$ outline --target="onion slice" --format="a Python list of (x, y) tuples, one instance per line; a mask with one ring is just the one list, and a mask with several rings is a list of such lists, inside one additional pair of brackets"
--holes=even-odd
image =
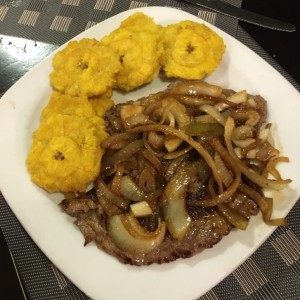
[(113, 149), (117, 150), (123, 148), (131, 142), (137, 139), (137, 137), (136, 135), (132, 135), (125, 133), (121, 133), (113, 135), (112, 135), (101, 143), (101, 147), (105, 149)]
[(224, 132), (224, 127), (217, 123), (207, 123), (197, 122), (193, 122), (183, 128), (182, 129), (187, 135), (192, 136), (204, 135), (217, 136), (222, 136)]
[(222, 181), (227, 188), (229, 187), (233, 180), (233, 179), (232, 175), (223, 161), (217, 151), (215, 154), (215, 159), (216, 165), (219, 171), (220, 176), (222, 179)]
[(96, 191), (98, 198), (104, 197), (105, 198), (112, 203), (120, 208), (124, 209), (125, 210), (127, 209), (130, 203), (130, 200), (124, 198), (119, 196), (110, 190), (110, 188), (106, 185), (101, 177), (100, 176), (97, 180), (96, 184), (97, 186)]
[(283, 157), (278, 157), (274, 159), (269, 161), (266, 168), (269, 173), (274, 176), (275, 179), (280, 180), (282, 179), (280, 173), (276, 168), (276, 165), (280, 162), (289, 162), (289, 158), (287, 157), (285, 157), (281, 156)]
[(233, 210), (225, 204), (221, 204), (217, 206), (219, 210), (226, 219), (233, 225), (237, 228), (241, 230), (246, 230), (247, 226), (248, 228), (249, 221), (247, 218), (239, 214)]
[(261, 195), (256, 191), (252, 189), (248, 186), (244, 184), (240, 184), (239, 189), (240, 192), (243, 193), (254, 201), (256, 202), (256, 203), (259, 207), (262, 213), (264, 222), (267, 224), (274, 226), (286, 226), (287, 222), (285, 218), (281, 218), (271, 219), (272, 215), (273, 205), (273, 199), (268, 198), (264, 197)]
[(226, 120), (224, 116), (213, 106), (207, 105), (203, 105), (199, 107), (200, 110), (206, 113), (214, 118), (217, 122), (223, 126), (225, 125)]
[(268, 179), (255, 172), (255, 171), (247, 167), (236, 155), (232, 145), (231, 139), (232, 133), (235, 127), (233, 118), (229, 117), (228, 118), (225, 125), (225, 130), (224, 135), (225, 141), (228, 151), (230, 155), (235, 161), (243, 174), (250, 179), (250, 180), (258, 185), (263, 188), (275, 190), (280, 190), (285, 188), (291, 181), (290, 179), (280, 180), (276, 180)]
[(134, 254), (145, 254), (158, 247), (163, 240), (165, 236), (166, 228), (166, 223), (159, 221), (157, 229), (153, 232), (147, 231), (141, 226), (136, 218), (128, 214), (124, 215), (115, 215), (108, 218), (107, 223), (107, 227), (108, 233), (110, 237), (117, 247), (122, 250)]
[(115, 152), (113, 155), (109, 157), (105, 160), (103, 160), (102, 167), (103, 170), (109, 170), (121, 162), (125, 161), (138, 151), (143, 148), (144, 143), (142, 139), (138, 139), (133, 141), (125, 147)]
[(206, 95), (217, 97), (220, 97), (223, 89), (221, 87), (214, 85), (208, 83), (203, 81), (196, 80), (194, 81), (190, 81), (177, 83), (168, 87), (167, 92), (173, 94), (197, 96)]
[(240, 91), (236, 93), (235, 93), (227, 98), (230, 101), (236, 104), (238, 104), (243, 103), (247, 101), (248, 95), (246, 90), (241, 90), (243, 91)]
[(128, 199), (129, 199), (136, 202), (143, 201), (149, 196), (149, 195), (139, 188), (137, 184), (135, 182), (132, 177), (128, 176), (122, 176), (120, 186), (120, 191), (121, 195)]
[(222, 193), (218, 195), (212, 197), (212, 198), (199, 201), (196, 202), (195, 205), (200, 206), (207, 207), (211, 207), (224, 203), (228, 202), (237, 190), (239, 186), (241, 179), (241, 173), (239, 169), (236, 165), (235, 163), (221, 143), (218, 139), (214, 139), (213, 142), (213, 146), (216, 151), (217, 151), (221, 158), (225, 163), (227, 165), (230, 167), (234, 175), (234, 178), (226, 190), (223, 193), (223, 188), (221, 189)]
[(166, 187), (163, 194), (164, 200), (163, 212), (167, 227), (173, 238), (180, 240), (185, 236), (189, 228), (191, 221), (191, 219), (185, 207), (185, 199), (188, 186), (192, 178), (197, 176), (198, 171), (196, 165), (198, 162), (196, 162), (186, 165), (181, 168), (178, 168), (173, 177), (171, 178)]

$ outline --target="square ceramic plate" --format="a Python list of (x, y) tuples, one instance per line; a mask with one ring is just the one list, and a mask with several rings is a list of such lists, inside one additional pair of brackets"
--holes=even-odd
[[(121, 264), (118, 260), (97, 249), (94, 243), (83, 247), (83, 237), (71, 218), (62, 213), (58, 205), (63, 196), (59, 194), (49, 194), (32, 184), (26, 169), (25, 161), (31, 142), (32, 132), (37, 128), (41, 111), (48, 101), (51, 91), (48, 75), (51, 71), (52, 54), (17, 82), (2, 98), (0, 102), (0, 185), (2, 193), (18, 219), (35, 242), (50, 260), (76, 285), (91, 298), (111, 300), (116, 299), (144, 300), (151, 299), (170, 299), (174, 300), (195, 299), (206, 292), (228, 275), (247, 258), (268, 238), (275, 228), (264, 224), (260, 215), (252, 219), (246, 232), (234, 231), (213, 248), (205, 251), (189, 259), (181, 259), (168, 264), (139, 267)], [(262, 59), (238, 41), (215, 27), (206, 23), (210, 27), (223, 37), (227, 48), (222, 63), (214, 73), (205, 80), (209, 82), (237, 90), (247, 89), (249, 93), (262, 95), (269, 103), (269, 121), (273, 123), (281, 152), (290, 158), (290, 164), (282, 164), (280, 171), (284, 178), (294, 179), (287, 190), (274, 194), (275, 206), (274, 216), (285, 216), (297, 201), (300, 193), (300, 146), (299, 142), (300, 130), (300, 96), (290, 83)], [(119, 26), (120, 22), (136, 11), (140, 11), (153, 18), (158, 24), (165, 25), (183, 20), (192, 20), (205, 23), (195, 16), (176, 9), (160, 7), (150, 7), (127, 11), (108, 19), (76, 37), (77, 40), (86, 37), (99, 39)], [(150, 84), (136, 91), (125, 94), (114, 94), (114, 99), (119, 102), (137, 98), (165, 88), (167, 83), (158, 78)]]

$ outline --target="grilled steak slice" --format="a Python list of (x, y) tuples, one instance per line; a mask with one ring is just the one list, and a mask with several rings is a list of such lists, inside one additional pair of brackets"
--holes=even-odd
[(187, 258), (199, 253), (205, 249), (210, 248), (221, 240), (226, 235), (229, 233), (232, 227), (218, 212), (213, 209), (197, 208), (189, 207), (189, 213), (192, 219), (192, 224), (188, 233), (182, 240), (178, 241), (173, 239), (168, 233), (163, 242), (155, 249), (148, 253), (143, 255), (139, 254), (132, 254), (121, 250), (113, 243), (108, 234), (106, 227), (106, 216), (100, 204), (95, 201), (95, 194), (89, 193), (74, 199), (66, 199), (61, 202), (60, 205), (64, 212), (76, 218), (75, 223), (78, 226), (85, 238), (85, 245), (93, 240), (100, 249), (115, 257), (124, 263), (141, 266), (142, 265), (149, 265), (155, 263), (161, 264), (173, 261), (179, 258)]

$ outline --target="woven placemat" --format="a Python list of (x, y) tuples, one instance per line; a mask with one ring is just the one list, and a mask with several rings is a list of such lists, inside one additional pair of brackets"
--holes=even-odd
[[(171, 0), (165, 1), (132, 1), (124, 0), (120, 1), (112, 0), (99, 0), (93, 1), (71, 0), (54, 1), (40, 0), (34, 0), (12, 1), (0, 0), (0, 33), (6, 35), (20, 37), (47, 43), (60, 45), (87, 29), (108, 18), (126, 10), (131, 9), (149, 6), (164, 6), (178, 8), (200, 17), (220, 27), (228, 33), (234, 35), (237, 27), (237, 21), (225, 16), (217, 15), (216, 13), (193, 6), (180, 1), (175, 1)], [(233, 1), (227, 2), (235, 2), (236, 5), (240, 5), (241, 1)]]

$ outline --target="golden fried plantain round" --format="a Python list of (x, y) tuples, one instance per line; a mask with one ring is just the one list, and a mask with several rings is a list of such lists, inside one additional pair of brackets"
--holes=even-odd
[(125, 91), (129, 91), (153, 80), (158, 74), (160, 70), (160, 62), (159, 60), (162, 53), (161, 35), (162, 31), (162, 27), (154, 23), (152, 19), (141, 13), (135, 13), (121, 23), (120, 27), (115, 30), (101, 40), (101, 42), (113, 48), (118, 52), (120, 61), (122, 66), (120, 72), (116, 75), (117, 87)]
[(167, 77), (177, 77), (185, 79), (201, 79), (210, 74), (214, 71), (221, 61), (225, 48), (225, 44), (220, 36), (204, 24), (191, 21), (183, 21), (165, 27), (163, 35), (163, 43), (164, 51), (161, 60), (162, 67)]
[(107, 133), (102, 134), (102, 140), (99, 136), (98, 130), (94, 123), (83, 117), (71, 115), (55, 114), (48, 115), (40, 124), (39, 128), (34, 132), (32, 144), (26, 161), (28, 170), (31, 175), (31, 180), (35, 183), (49, 192), (84, 192), (90, 183), (95, 180), (99, 173), (100, 169), (100, 164), (103, 153), (100, 144), (104, 139), (108, 137)]
[(120, 70), (121, 66), (119, 59), (118, 53), (106, 45), (104, 45), (95, 39), (84, 38), (79, 41), (72, 41), (61, 51), (56, 54), (53, 60), (53, 70), (50, 75), (50, 81), (54, 88), (60, 92), (73, 96), (79, 96), (83, 95), (88, 97), (97, 96), (104, 93), (115, 85), (115, 74)]

